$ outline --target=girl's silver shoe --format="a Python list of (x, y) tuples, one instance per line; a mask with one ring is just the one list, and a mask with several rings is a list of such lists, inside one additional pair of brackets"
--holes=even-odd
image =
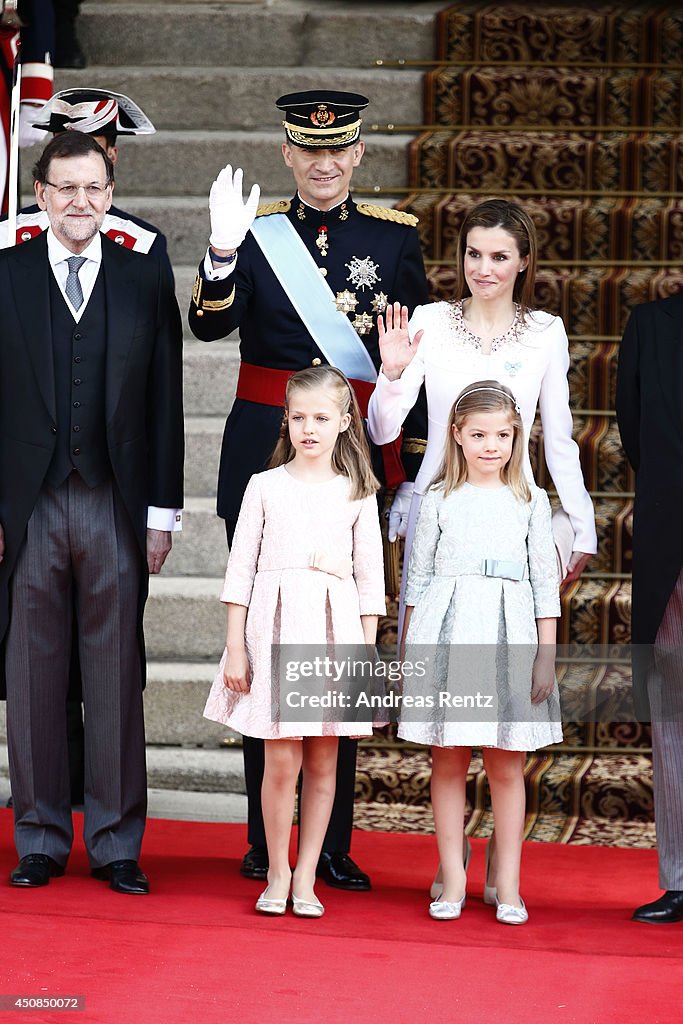
[(495, 902), (496, 908), (496, 918), (498, 922), (511, 925), (520, 925), (527, 922), (529, 916), (523, 900), (522, 901), (520, 896), (521, 907), (517, 907), (509, 904), (501, 903), (496, 896)]
[[(443, 884), (441, 864), (439, 864), (435, 878), (430, 889), (430, 895), (433, 901), (438, 901), (443, 892), (444, 885)], [(464, 840), (464, 851), (463, 862), (465, 874), (467, 872), (472, 852), (472, 847), (469, 839), (465, 835)]]
[(450, 902), (439, 900), (435, 900), (430, 903), (429, 910), (429, 916), (436, 920), (455, 920), (459, 918), (465, 905), (466, 897), (465, 894), (460, 901)]
[(294, 916), (310, 918), (320, 918), (324, 913), (324, 907), (317, 898), (313, 901), (307, 901), (297, 897), (292, 894), (292, 907)]
[(269, 886), (262, 893), (256, 901), (255, 908), (257, 912), (269, 915), (282, 915), (286, 912), (287, 898), (276, 899), (267, 896)]

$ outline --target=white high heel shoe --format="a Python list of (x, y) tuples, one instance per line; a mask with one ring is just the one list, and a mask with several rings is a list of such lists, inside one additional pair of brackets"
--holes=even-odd
[[(443, 884), (441, 864), (439, 864), (435, 878), (430, 889), (430, 895), (433, 901), (438, 901), (443, 892), (444, 885)], [(469, 839), (464, 835), (464, 847), (463, 864), (465, 873), (467, 872), (472, 852), (472, 847)]]
[(455, 920), (460, 917), (466, 901), (466, 896), (464, 895), (459, 901), (451, 902), (449, 901), (435, 900), (430, 903), (429, 910), (429, 916), (436, 920)]

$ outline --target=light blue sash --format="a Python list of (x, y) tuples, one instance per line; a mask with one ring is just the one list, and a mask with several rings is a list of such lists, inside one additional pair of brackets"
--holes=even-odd
[(337, 309), (334, 296), (300, 237), (284, 213), (258, 217), (251, 226), (251, 231), (286, 294), (315, 343), (330, 364), (341, 370), (350, 378), (375, 384), (378, 374), (366, 348), (345, 314)]

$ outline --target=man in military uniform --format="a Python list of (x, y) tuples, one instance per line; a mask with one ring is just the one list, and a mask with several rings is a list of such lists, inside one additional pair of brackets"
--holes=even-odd
[[(310, 91), (281, 97), (276, 104), (284, 113), (285, 140), (281, 150), (286, 165), (291, 168), (297, 188), (294, 198), (257, 208), (259, 191), (255, 184), (246, 203), (242, 199), (242, 171), (225, 167), (211, 188), (211, 241), (196, 278), (189, 314), (190, 327), (199, 340), (210, 341), (223, 338), (239, 327), (241, 360), (236, 398), (225, 425), (218, 482), (218, 514), (225, 519), (229, 542), (232, 538), (248, 478), (264, 469), (275, 446), (282, 421), (285, 385), (289, 375), (307, 366), (334, 363), (351, 378), (362, 408), (366, 408), (380, 363), (376, 318), (395, 299), (411, 309), (427, 300), (427, 286), (414, 216), (352, 200), (349, 193), (351, 179), (364, 154), (360, 113), (369, 102), (363, 95), (326, 91)], [(336, 798), (317, 873), (329, 884), (343, 889), (368, 890), (371, 881), (349, 857), (355, 782), (356, 741), (340, 740)], [(264, 741), (244, 737), (245, 774), (249, 803), (249, 850), (242, 863), (242, 875), (265, 879), (268, 861), (260, 804)], [(403, 466), (400, 451), (388, 446), (382, 452), (380, 471), (388, 487), (397, 487), (408, 477), (413, 480), (418, 465)], [(420, 439), (425, 437), (424, 409), (418, 409), (406, 432)], [(324, 309), (332, 320), (320, 327)]]

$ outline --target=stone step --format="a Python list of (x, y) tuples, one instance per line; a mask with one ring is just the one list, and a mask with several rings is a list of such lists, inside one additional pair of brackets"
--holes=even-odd
[[(279, 154), (282, 137), (277, 131), (176, 131), (165, 130), (153, 135), (119, 140), (122, 167), (121, 180), (117, 185), (117, 200), (124, 209), (126, 193), (150, 196), (191, 196), (208, 197), (210, 187), (220, 169), (229, 162), (245, 169), (245, 183), (248, 187), (256, 180), (266, 194), (290, 195), (293, 191), (291, 171), (284, 164)], [(407, 185), (407, 166), (406, 149), (411, 136), (402, 135), (386, 136), (378, 135), (373, 137), (361, 164), (353, 175), (356, 187), (390, 189)], [(24, 196), (32, 193), (32, 167), (40, 151), (36, 146), (26, 151), (22, 161), (21, 186)]]
[(224, 575), (228, 552), (224, 521), (217, 516), (215, 496), (202, 497), (190, 496), (186, 498), (183, 516), (183, 530), (174, 535), (172, 552), (168, 559), (164, 569), (164, 576), (185, 577), (213, 577), (220, 578)]
[(225, 418), (234, 397), (239, 365), (239, 351), (236, 343), (204, 343), (193, 338), (184, 344), (184, 406), (186, 418), (198, 417), (203, 418), (217, 416)]
[[(215, 495), (221, 444), (226, 414), (222, 416), (208, 417), (186, 417), (185, 422), (186, 449), (185, 466), (185, 495), (203, 497)], [(225, 413), (229, 409), (231, 401), (226, 402)]]
[[(371, 101), (362, 116), (366, 127), (372, 123), (418, 124), (422, 122), (422, 75), (421, 71), (311, 66), (291, 68), (258, 67), (235, 67), (220, 61), (217, 67), (173, 67), (166, 63), (158, 67), (118, 67), (114, 70), (106, 65), (87, 66), (87, 84), (89, 88), (113, 89), (131, 97), (145, 112), (158, 130), (211, 130), (279, 128), (283, 116), (273, 103), (279, 95), (316, 88), (352, 91), (366, 95)], [(55, 89), (82, 88), (84, 79), (82, 70), (56, 70)]]
[(226, 739), (240, 739), (233, 731), (203, 717), (203, 709), (219, 662), (149, 662), (147, 668), (147, 684), (144, 698), (147, 745), (159, 744), (214, 748), (220, 747)]
[(321, 3), (292, 1), (285, 3), (250, 5), (244, 9), (238, 4), (194, 3), (188, 9), (184, 4), (87, 3), (80, 14), (78, 29), (83, 48), (91, 64), (179, 67), (185, 66), (254, 67), (286, 67), (330, 65), (343, 68), (370, 66), (379, 58), (431, 59), (434, 52), (434, 15), (448, 4), (430, 2), (417, 4), (383, 3)]
[(222, 584), (220, 579), (215, 577), (173, 577), (163, 575), (150, 579), (150, 595), (146, 606), (145, 629), (147, 655), (150, 660), (193, 662), (207, 660), (217, 666), (225, 644), (226, 618), (225, 606), (219, 600)]

